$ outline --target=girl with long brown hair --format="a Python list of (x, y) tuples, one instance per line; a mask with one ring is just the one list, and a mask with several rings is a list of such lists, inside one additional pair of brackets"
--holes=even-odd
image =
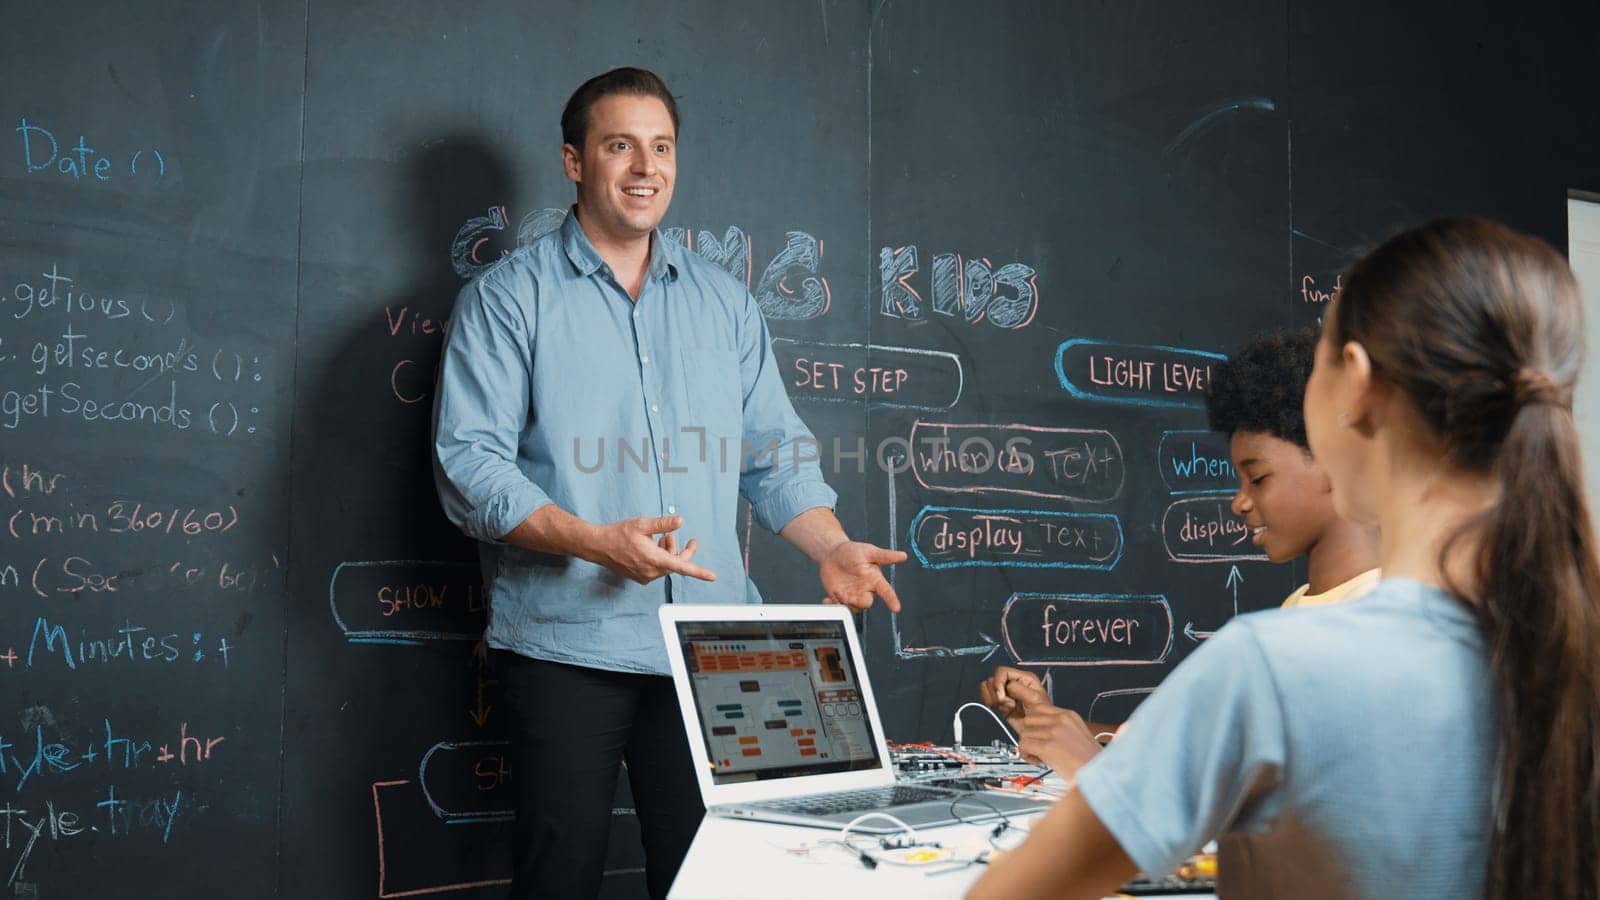
[(1226, 897), (1600, 897), (1600, 572), (1571, 403), (1583, 355), (1581, 302), (1569, 267), (1548, 244), (1483, 220), (1444, 220), (1401, 233), (1356, 263), (1327, 314), (1305, 403), (1309, 445), (1333, 484), (1336, 509), (1345, 517), (1379, 526), (1382, 583), (1347, 607), (1262, 612), (1233, 621), (1193, 655), (1135, 712), (1136, 725), (1078, 773), (1075, 788), (1033, 827), (1029, 841), (993, 864), (970, 897), (1100, 897), (1137, 869), (1161, 873), (1213, 836), (1222, 842), (1219, 893)]

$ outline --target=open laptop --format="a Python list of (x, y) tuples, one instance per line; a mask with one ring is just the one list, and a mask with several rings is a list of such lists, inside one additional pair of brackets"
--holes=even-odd
[[(991, 791), (965, 791), (924, 785), (898, 784), (848, 608), (820, 605), (667, 605), (659, 610), (669, 658), (704, 804), (712, 814), (836, 829), (869, 812), (885, 812), (917, 829), (1042, 811), (1050, 805), (1042, 798)], [(855, 825), (853, 831), (884, 834), (902, 830), (889, 820), (873, 817)]]

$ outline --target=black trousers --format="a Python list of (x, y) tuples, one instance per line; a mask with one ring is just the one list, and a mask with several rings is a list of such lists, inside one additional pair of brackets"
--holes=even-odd
[(511, 898), (593, 898), (598, 894), (604, 871), (619, 764), (626, 763), (646, 857), (646, 882), (652, 898), (665, 898), (704, 814), (671, 677), (613, 672), (532, 659), (497, 649), (491, 657), (510, 713), (511, 779), (517, 801)]

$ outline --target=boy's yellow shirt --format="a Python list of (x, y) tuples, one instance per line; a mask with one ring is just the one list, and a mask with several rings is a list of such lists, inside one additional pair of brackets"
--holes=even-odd
[(1320, 594), (1307, 595), (1309, 584), (1303, 585), (1290, 595), (1281, 606), (1286, 607), (1305, 607), (1332, 604), (1354, 599), (1364, 594), (1381, 580), (1380, 570), (1374, 567)]

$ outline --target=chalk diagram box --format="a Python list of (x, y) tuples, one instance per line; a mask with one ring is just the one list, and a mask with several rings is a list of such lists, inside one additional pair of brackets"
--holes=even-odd
[(481, 574), (477, 564), (423, 560), (342, 561), (334, 568), (329, 580), (329, 605), (333, 620), (348, 642), (420, 646), (425, 641), (481, 641), (487, 617), (487, 600), (483, 593)]
[(797, 402), (866, 403), (885, 408), (924, 410), (942, 410), (954, 407), (963, 395), (965, 376), (961, 360), (955, 353), (866, 343), (836, 343), (774, 337), (772, 345), (780, 374), (791, 398)]
[(1001, 630), (1007, 649), (1020, 665), (1045, 666), (1143, 665), (1165, 663), (1174, 643), (1173, 609), (1165, 596), (1157, 594), (1059, 594), (1018, 592), (1009, 597), (1001, 613)]

